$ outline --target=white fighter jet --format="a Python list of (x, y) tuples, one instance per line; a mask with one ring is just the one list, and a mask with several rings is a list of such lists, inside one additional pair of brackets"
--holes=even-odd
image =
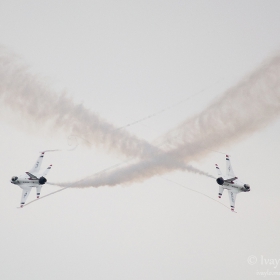
[(37, 194), (37, 198), (39, 198), (42, 186), (47, 182), (47, 179), (43, 176), (46, 176), (50, 170), (52, 166), (51, 164), (43, 173), (40, 173), (40, 168), (43, 160), (44, 154), (44, 152), (41, 152), (41, 153), (35, 164), (32, 169), (27, 172), (25, 172), (25, 174), (18, 176), (13, 176), (11, 179), (11, 183), (17, 185), (21, 188), (22, 188), (21, 207), (24, 205), (29, 195), (32, 188), (36, 186)]
[(247, 184), (242, 183), (234, 174), (230, 161), (229, 157), (230, 156), (226, 155), (226, 177), (224, 178), (223, 179), (222, 174), (217, 164), (216, 163), (216, 168), (219, 176), (216, 180), (216, 181), (219, 185), (219, 192), (218, 196), (220, 199), (223, 193), (224, 189), (228, 189), (228, 192), (231, 209), (233, 212), (235, 207), (236, 195), (240, 192), (249, 192), (251, 187)]

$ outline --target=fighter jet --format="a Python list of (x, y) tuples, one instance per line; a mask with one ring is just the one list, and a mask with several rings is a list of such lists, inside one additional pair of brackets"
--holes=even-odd
[(223, 179), (222, 174), (217, 164), (216, 163), (216, 168), (219, 177), (215, 180), (219, 185), (219, 192), (218, 196), (220, 199), (223, 193), (224, 189), (228, 189), (228, 192), (231, 209), (233, 212), (235, 207), (236, 195), (240, 192), (249, 192), (251, 187), (247, 184), (242, 183), (234, 174), (230, 161), (229, 157), (230, 156), (226, 155), (226, 177), (224, 178)]
[(42, 173), (40, 173), (40, 168), (43, 160), (44, 154), (44, 152), (41, 152), (41, 153), (33, 167), (33, 168), (24, 174), (19, 176), (14, 176), (12, 177), (10, 182), (13, 184), (17, 185), (22, 189), (21, 204), (21, 208), (24, 205), (30, 193), (31, 189), (36, 187), (37, 193), (37, 199), (38, 197), (39, 199), (42, 186), (48, 181), (45, 177), (51, 169), (52, 165), (51, 165)]

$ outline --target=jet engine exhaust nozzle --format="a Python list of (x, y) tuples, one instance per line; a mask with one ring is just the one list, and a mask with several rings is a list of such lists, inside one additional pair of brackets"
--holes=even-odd
[(42, 177), (39, 178), (39, 184), (42, 185), (46, 183), (47, 181), (47, 179), (46, 178), (42, 176)]
[(221, 177), (220, 177), (216, 179), (216, 181), (219, 185), (223, 185), (224, 183), (224, 179)]

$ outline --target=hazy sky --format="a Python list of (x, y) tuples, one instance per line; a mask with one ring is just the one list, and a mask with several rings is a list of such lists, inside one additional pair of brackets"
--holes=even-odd
[[(235, 94), (235, 85), (257, 71), (264, 61), (280, 52), (280, 1), (29, 1), (1, 0), (0, 5), (0, 81), (1, 179), (0, 279), (128, 279), (165, 279), (257, 279), (264, 277), (257, 273), (280, 273), (279, 175), (278, 166), (280, 127), (278, 115), (279, 99), (278, 72), (274, 70), (272, 82), (265, 86), (260, 82), (261, 99), (276, 110), (263, 111), (257, 105), (253, 93), (258, 91), (258, 78), (255, 83), (251, 101), (240, 104), (225, 102), (223, 114), (219, 114), (219, 98), (226, 92)], [(225, 172), (225, 153), (230, 155), (236, 175), (243, 181), (251, 185), (251, 192), (238, 194), (236, 204), (237, 215), (211, 199), (187, 189), (191, 188), (217, 200), (218, 186), (214, 179), (179, 170), (166, 173), (167, 168), (156, 170), (154, 176), (134, 183), (122, 177), (122, 173), (113, 173), (125, 183), (115, 186), (108, 186), (68, 189), (18, 209), (22, 190), (10, 183), (10, 178), (29, 170), (33, 165), (40, 151), (46, 149), (70, 149), (68, 136), (74, 132), (78, 137), (79, 146), (72, 152), (46, 153), (43, 168), (52, 162), (53, 168), (47, 177), (49, 182), (72, 182), (128, 160), (123, 168), (139, 160), (144, 162), (159, 149), (168, 150), (189, 137), (188, 130), (179, 131), (184, 125), (193, 132), (194, 128), (190, 120), (204, 117), (213, 121), (209, 134), (222, 127), (216, 146), (200, 133), (195, 134), (192, 145), (203, 138), (209, 151), (187, 162), (198, 169), (215, 176), (215, 162)], [(248, 133), (241, 127), (233, 131), (224, 129), (232, 124), (232, 119), (240, 116), (248, 121)], [(47, 185), (42, 188), (42, 195), (58, 190), (57, 186)], [(229, 206), (228, 196), (225, 191), (221, 203)], [(208, 115), (204, 113), (211, 104), (218, 105)], [(27, 201), (36, 197), (33, 189)], [(273, 279), (278, 276), (267, 274), (266, 278)], [(3, 64), (3, 57), (8, 58), (9, 64)], [(182, 146), (182, 155), (189, 148)], [(181, 183), (185, 188), (168, 181)], [(112, 127), (119, 128), (126, 127), (112, 132)], [(270, 265), (275, 260), (279, 265)]]

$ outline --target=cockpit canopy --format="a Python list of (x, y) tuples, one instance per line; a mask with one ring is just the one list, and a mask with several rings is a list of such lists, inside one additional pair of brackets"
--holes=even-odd
[(18, 178), (17, 176), (13, 176), (11, 179), (11, 181), (15, 182)]
[(244, 184), (245, 189), (250, 190), (250, 185), (248, 184)]

